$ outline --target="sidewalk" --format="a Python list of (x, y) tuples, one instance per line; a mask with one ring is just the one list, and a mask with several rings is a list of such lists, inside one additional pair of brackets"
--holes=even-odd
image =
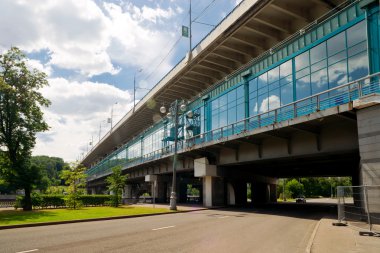
[[(205, 208), (204, 206), (197, 204), (179, 204), (181, 205), (177, 205), (177, 210), (180, 211), (190, 211), (205, 210), (210, 208)], [(136, 203), (138, 204), (133, 204), (133, 206), (152, 207), (153, 207), (153, 204), (151, 203)], [(158, 203), (160, 204), (155, 204), (155, 207), (158, 208), (167, 208), (169, 211), (169, 204), (167, 203), (161, 204), (163, 203)]]
[(323, 218), (320, 222), (313, 241), (311, 248), (311, 253), (324, 253), (328, 252), (337, 253), (380, 253), (380, 237), (372, 236), (360, 236), (359, 231), (350, 226), (334, 226), (331, 224), (337, 220), (327, 218)]

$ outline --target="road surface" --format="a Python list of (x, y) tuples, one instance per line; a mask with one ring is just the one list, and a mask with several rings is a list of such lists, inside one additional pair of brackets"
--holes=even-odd
[(304, 252), (313, 231), (320, 218), (327, 214), (316, 208), (305, 208), (293, 205), (289, 208), (229, 209), (220, 209), (126, 219), (47, 226), (4, 230), (0, 230), (0, 252), (115, 252), (205, 252), (209, 253), (216, 252), (287, 252), (291, 253)]

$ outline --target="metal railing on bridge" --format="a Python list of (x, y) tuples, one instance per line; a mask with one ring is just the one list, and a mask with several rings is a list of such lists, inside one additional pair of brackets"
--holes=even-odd
[[(197, 145), (202, 145), (223, 139), (230, 136), (237, 135), (274, 124), (330, 108), (345, 104), (365, 96), (372, 94), (380, 93), (380, 73), (376, 73), (354, 81), (333, 88), (325, 91), (279, 107), (222, 127), (194, 136), (178, 142), (178, 150), (191, 149), (196, 148)], [(110, 174), (113, 166), (121, 165), (125, 169), (173, 154), (174, 150), (174, 145), (172, 144), (160, 149), (136, 158), (125, 160), (107, 168), (103, 169), (102, 167), (96, 166), (88, 170), (87, 173), (89, 175), (88, 180), (90, 180)]]

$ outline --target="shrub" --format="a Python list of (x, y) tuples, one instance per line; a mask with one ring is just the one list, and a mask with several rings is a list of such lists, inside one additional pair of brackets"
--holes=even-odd
[[(41, 195), (37, 193), (32, 193), (32, 202), (33, 208), (59, 208), (66, 207), (73, 208), (74, 204), (76, 209), (82, 206), (105, 206), (109, 205), (112, 197), (111, 195), (80, 195), (76, 196), (76, 200), (74, 200), (78, 202), (73, 202), (70, 196), (60, 195)], [(24, 196), (17, 196), (16, 201), (14, 207), (15, 209), (22, 208), (24, 201)]]
[(112, 196), (110, 195), (82, 195), (78, 197), (82, 202), (84, 206), (100, 206), (109, 205), (108, 201), (110, 201)]

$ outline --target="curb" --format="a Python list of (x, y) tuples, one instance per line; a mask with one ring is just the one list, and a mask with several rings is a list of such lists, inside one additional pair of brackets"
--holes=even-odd
[(308, 244), (305, 251), (307, 253), (311, 253), (311, 249), (314, 242), (315, 237), (321, 222), (323, 218), (321, 218), (315, 226), (311, 236), (309, 240)]
[(48, 222), (35, 223), (23, 224), (12, 225), (0, 226), (0, 230), (31, 227), (47, 226), (52, 225), (57, 225), (74, 223), (87, 222), (99, 221), (112, 220), (122, 219), (137, 218), (142, 217), (155, 216), (169, 214), (176, 214), (208, 210), (221, 208), (219, 207), (217, 208), (204, 208), (192, 210), (186, 210), (174, 212), (165, 212), (161, 213), (145, 214), (134, 215), (124, 216), (118, 216), (110, 217), (96, 218), (77, 220), (58, 221)]

